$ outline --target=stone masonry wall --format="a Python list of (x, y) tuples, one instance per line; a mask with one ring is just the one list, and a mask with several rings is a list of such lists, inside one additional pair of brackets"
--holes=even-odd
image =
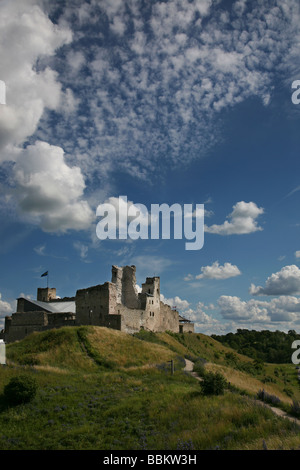
[(40, 312), (20, 313), (14, 313), (11, 317), (9, 324), (9, 329), (5, 333), (5, 342), (11, 342), (23, 339), (27, 335), (35, 331), (40, 331), (44, 327), (48, 325), (47, 312), (38, 311)]
[(179, 332), (181, 333), (185, 333), (194, 332), (194, 323), (190, 322), (185, 322), (187, 323), (180, 323), (179, 328)]
[(115, 314), (116, 298), (116, 288), (114, 284), (108, 282), (104, 284), (95, 286), (85, 289), (78, 290), (76, 294), (76, 323), (79, 325), (94, 325), (102, 326), (104, 320), (104, 316), (112, 314)]
[(179, 332), (179, 320), (178, 311), (174, 310), (168, 305), (167, 305), (162, 302), (160, 302), (160, 311), (161, 315), (160, 316), (161, 320), (160, 325), (160, 329), (157, 331), (165, 331), (167, 330), (175, 332)]

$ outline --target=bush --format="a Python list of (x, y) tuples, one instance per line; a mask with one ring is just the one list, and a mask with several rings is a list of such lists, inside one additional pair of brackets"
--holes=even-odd
[(227, 382), (225, 378), (219, 373), (207, 372), (203, 378), (203, 379), (200, 384), (202, 391), (203, 395), (220, 395), (224, 393), (225, 389), (227, 386)]
[(37, 385), (36, 380), (32, 377), (25, 375), (21, 375), (12, 378), (9, 382), (4, 388), (4, 397), (7, 403), (11, 405), (16, 405), (29, 402), (33, 399), (36, 394), (37, 389)]
[(278, 405), (282, 402), (281, 401), (277, 396), (269, 394), (270, 393), (265, 392), (264, 388), (263, 390), (259, 390), (257, 393), (257, 397), (258, 399), (263, 401), (272, 405)]
[(300, 406), (298, 401), (294, 400), (293, 401), (293, 405), (291, 405), (291, 409), (290, 413), (294, 416), (299, 418), (300, 416)]

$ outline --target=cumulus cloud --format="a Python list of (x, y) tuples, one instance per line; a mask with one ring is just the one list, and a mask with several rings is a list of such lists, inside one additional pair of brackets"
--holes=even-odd
[[(94, 187), (111, 180), (111, 174), (116, 168), (137, 178), (149, 181), (149, 175), (167, 175), (170, 168), (189, 163), (205, 154), (219, 139), (221, 131), (217, 126), (221, 111), (253, 97), (258, 97), (265, 106), (270, 102), (275, 79), (287, 76), (299, 57), (297, 46), (300, 35), (298, 0), (255, 2), (236, 1), (226, 8), (214, 8), (212, 0), (175, 0), (171, 2), (110, 1), (70, 2), (51, 2), (47, 0), (3, 0), (0, 5), (0, 46), (1, 78), (7, 84), (7, 105), (1, 108), (0, 125), (1, 160), (17, 161), (25, 143), (40, 140), (64, 149), (73, 168), (80, 168), (86, 182)], [(223, 224), (206, 227), (206, 231), (223, 235), (233, 233), (250, 233), (261, 229), (256, 222), (257, 215), (248, 206), (249, 216), (235, 214)], [(54, 222), (50, 224), (50, 209), (46, 215), (50, 226), (57, 227), (57, 211), (53, 215)], [(78, 199), (78, 213), (80, 219), (86, 207)], [(82, 224), (69, 221), (66, 225), (76, 228)]]
[(282, 296), (268, 300), (263, 301), (254, 299), (243, 301), (240, 297), (234, 296), (221, 295), (215, 305), (206, 305), (202, 302), (198, 302), (195, 307), (190, 306), (181, 312), (183, 316), (194, 322), (196, 330), (205, 334), (225, 334), (228, 332), (233, 332), (240, 328), (261, 330), (266, 329), (274, 330), (279, 328), (283, 331), (287, 331), (295, 328), (295, 325), (300, 325), (300, 298), (293, 296)]
[(70, 229), (87, 229), (93, 220), (94, 215), (88, 203), (82, 198), (85, 187), (84, 178), (79, 167), (69, 167), (65, 160), (63, 151), (60, 147), (52, 146), (45, 142), (38, 142), (33, 145), (29, 145), (22, 152), (14, 166), (15, 195), (18, 202), (19, 209), (23, 215), (29, 217), (32, 222), (40, 225), (43, 230), (49, 232), (64, 232)]
[[(51, 21), (38, 0), (15, 0), (14, 2), (2, 1), (0, 7), (0, 47), (1, 77), (6, 85), (6, 105), (1, 108), (0, 123), (0, 160), (14, 162), (7, 177), (10, 187), (7, 192), (7, 196), (2, 202), (17, 206), (21, 215), (29, 222), (39, 225), (43, 230), (51, 232), (64, 232), (69, 229), (88, 229), (93, 217), (89, 204), (82, 198), (85, 187), (84, 177), (79, 166), (69, 166), (66, 162), (63, 149), (38, 140), (33, 137), (47, 111), (66, 113), (75, 109), (75, 101), (72, 90), (67, 87), (63, 88), (58, 72), (49, 65), (58, 49), (72, 41), (72, 31), (65, 23), (55, 24)], [(82, 61), (81, 57), (73, 54), (68, 58), (73, 67), (78, 69)], [(32, 137), (32, 143), (25, 148), (26, 141)]]
[(10, 303), (2, 300), (2, 296), (0, 292), (0, 317), (3, 316), (7, 315), (12, 312), (12, 307)]
[(237, 296), (228, 296), (224, 295), (219, 298), (218, 303), (222, 317), (225, 319), (243, 321), (247, 320), (257, 322), (265, 322), (269, 320), (266, 309), (261, 307), (262, 306), (253, 300), (247, 301), (249, 302), (243, 301)]
[(2, 296), (0, 292), (0, 328), (3, 328), (4, 324), (4, 320), (5, 316), (7, 316), (13, 313), (14, 309), (12, 305), (9, 302), (2, 300)]
[(58, 80), (58, 73), (48, 66), (39, 69), (36, 62), (41, 58), (54, 56), (56, 50), (64, 44), (70, 43), (72, 36), (71, 30), (65, 25), (61, 26), (53, 24), (37, 3), (32, 0), (16, 0), (12, 2), (2, 1), (0, 7), (0, 47), (1, 79), (6, 83), (6, 106), (1, 107), (0, 122), (0, 136), (1, 160), (14, 160), (14, 147), (23, 144), (26, 138), (30, 137), (36, 130), (45, 109), (55, 110), (59, 108), (63, 95), (61, 84)]
[(247, 234), (258, 231), (261, 231), (262, 229), (257, 223), (258, 216), (264, 213), (264, 209), (259, 207), (253, 202), (248, 202), (240, 201), (233, 206), (233, 210), (228, 217), (229, 220), (226, 220), (223, 224), (219, 225), (214, 224), (209, 227), (205, 225), (205, 231), (208, 233), (219, 234), (217, 235)]
[(201, 268), (201, 270), (202, 274), (196, 275), (196, 279), (226, 279), (240, 275), (241, 273), (238, 267), (237, 266), (227, 262), (220, 266), (218, 261), (216, 261), (210, 266), (205, 266)]
[(220, 309), (220, 313), (223, 319), (245, 324), (244, 323), (262, 325), (270, 327), (274, 324), (283, 324), (290, 328), (300, 323), (300, 299), (293, 296), (284, 296), (272, 299), (271, 301), (260, 301), (253, 299), (246, 301), (241, 300), (239, 297), (233, 296), (228, 296), (222, 295), (217, 302)]
[(161, 301), (166, 304), (172, 307), (177, 307), (175, 308), (181, 311), (182, 310), (186, 310), (189, 306), (190, 305), (188, 301), (186, 300), (181, 299), (179, 296), (175, 296), (174, 298), (165, 298), (165, 297), (162, 293), (160, 296)]
[(283, 295), (300, 294), (300, 269), (295, 265), (284, 266), (279, 272), (275, 273), (268, 277), (265, 283), (265, 287), (260, 286), (256, 286), (253, 284), (251, 284), (249, 291), (251, 295)]
[(190, 306), (184, 309), (181, 313), (183, 317), (195, 323), (195, 331), (199, 331), (202, 333), (210, 335), (214, 333), (217, 334), (222, 334), (225, 330), (227, 326), (221, 323), (218, 319), (214, 318), (211, 314), (207, 313), (207, 310), (211, 310), (212, 306), (207, 306), (202, 302), (198, 302), (194, 309)]

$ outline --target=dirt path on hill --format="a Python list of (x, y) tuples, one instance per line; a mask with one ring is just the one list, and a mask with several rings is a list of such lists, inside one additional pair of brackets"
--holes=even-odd
[(197, 375), (197, 373), (193, 371), (194, 363), (191, 361), (187, 359), (185, 359), (185, 364), (184, 371), (188, 372), (191, 375), (196, 379), (200, 381), (203, 379)]
[[(289, 415), (284, 411), (279, 408), (275, 407), (273, 407), (270, 405), (264, 402), (259, 400), (255, 400), (255, 403), (265, 406), (273, 411), (273, 413), (280, 417), (282, 417), (288, 419), (292, 422), (300, 426), (300, 420), (295, 418), (294, 417)], [(184, 370), (196, 379), (200, 381), (203, 379), (197, 375), (197, 373), (193, 371), (194, 364), (191, 360), (185, 359), (185, 364)]]

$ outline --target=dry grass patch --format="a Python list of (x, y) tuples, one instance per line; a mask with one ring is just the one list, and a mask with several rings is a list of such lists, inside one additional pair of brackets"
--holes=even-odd
[(259, 390), (264, 389), (268, 394), (275, 395), (284, 403), (292, 404), (292, 399), (283, 394), (278, 388), (275, 384), (264, 384), (259, 380), (243, 372), (239, 371), (227, 366), (222, 366), (215, 364), (211, 363), (207, 363), (204, 369), (215, 372), (220, 372), (226, 379), (229, 382), (240, 389), (256, 395)]
[(101, 327), (94, 327), (89, 329), (87, 336), (88, 339), (94, 349), (103, 359), (112, 363), (119, 367), (130, 367), (157, 364), (171, 360), (175, 354), (166, 347), (158, 344), (142, 341), (126, 333)]

